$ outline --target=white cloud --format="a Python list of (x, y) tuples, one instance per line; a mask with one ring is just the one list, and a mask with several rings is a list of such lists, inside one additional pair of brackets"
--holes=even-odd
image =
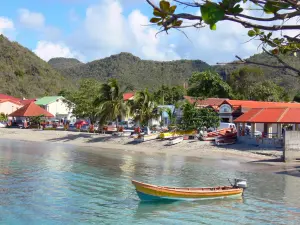
[(0, 34), (3, 34), (5, 31), (10, 30), (14, 30), (14, 25), (13, 21), (5, 17), (0, 17)]
[(44, 28), (45, 24), (45, 19), (43, 14), (42, 13), (32, 12), (27, 9), (20, 9), (18, 10), (19, 16), (19, 21), (24, 27), (34, 29), (39, 29)]
[(178, 59), (179, 57), (175, 52), (173, 48), (170, 48), (166, 38), (162, 36), (155, 37), (157, 30), (151, 27), (143, 25), (149, 24), (149, 18), (144, 15), (138, 10), (133, 11), (126, 17), (123, 12), (123, 8), (121, 4), (118, 0), (102, 0), (100, 4), (92, 5), (86, 10), (86, 18), (81, 28), (69, 39), (68, 44), (74, 48), (79, 49), (90, 59), (94, 59), (108, 56), (119, 53), (123, 51), (130, 52), (144, 59), (167, 60)]
[(15, 40), (16, 38), (16, 33), (17, 35), (13, 21), (11, 19), (4, 17), (0, 17), (0, 34), (4, 34), (7, 38), (11, 40)]
[(56, 43), (45, 41), (39, 41), (36, 48), (33, 52), (38, 56), (43, 59), (43, 60), (48, 61), (52, 58), (58, 57), (73, 58), (78, 58), (82, 60), (83, 59), (81, 55), (78, 53), (72, 50), (64, 44), (62, 43)]

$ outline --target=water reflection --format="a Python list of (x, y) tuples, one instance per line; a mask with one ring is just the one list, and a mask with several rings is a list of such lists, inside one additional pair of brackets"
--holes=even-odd
[[(177, 156), (155, 155), (150, 156), (143, 154), (109, 150), (96, 154), (89, 152), (84, 149), (65, 145), (45, 144), (5, 141), (1, 140), (0, 148), (0, 222), (4, 224), (76, 224), (80, 223), (109, 224), (200, 224), (263, 224), (296, 224), (300, 219), (300, 199), (299, 195), (300, 179), (296, 177), (266, 172), (252, 172), (246, 169), (252, 166), (233, 162), (208, 160)], [(228, 185), (227, 178), (241, 177), (248, 180), (249, 187), (246, 191), (243, 200), (204, 200), (192, 202), (173, 202), (141, 203), (138, 199), (131, 182), (133, 178), (141, 181), (159, 185), (180, 186), (207, 186)]]

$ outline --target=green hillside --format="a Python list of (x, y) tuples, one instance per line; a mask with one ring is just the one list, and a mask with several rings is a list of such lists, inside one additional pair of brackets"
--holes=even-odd
[(16, 42), (12, 42), (2, 35), (0, 35), (0, 93), (11, 95), (17, 97), (25, 97), (27, 98), (38, 97), (46, 95), (53, 95), (65, 88), (69, 89), (73, 85), (65, 79), (62, 75), (28, 49), (23, 47)]
[[(290, 93), (294, 94), (300, 90), (300, 76), (293, 72), (281, 69), (274, 68), (262, 66), (247, 64), (248, 67), (260, 68), (264, 74), (266, 78), (275, 82), (286, 89)], [(265, 53), (257, 54), (253, 56), (248, 59), (249, 61), (277, 66), (282, 66), (277, 60), (277, 59)], [(225, 79), (234, 71), (245, 66), (244, 64), (240, 65), (232, 64), (226, 64), (228, 65), (216, 66), (212, 67), (222, 75)], [(282, 59), (290, 65), (300, 69), (300, 57), (290, 56), (281, 56)]]
[(65, 58), (59, 57), (57, 58), (53, 58), (48, 61), (49, 64), (55, 68), (59, 70), (61, 70), (71, 68), (77, 66), (83, 65), (83, 63), (78, 60), (74, 58)]
[(105, 81), (111, 78), (116, 78), (121, 82), (132, 86), (137, 89), (145, 88), (154, 89), (163, 84), (168, 85), (183, 85), (191, 75), (194, 72), (199, 71), (203, 71), (211, 67), (208, 64), (200, 60), (182, 60), (166, 62), (162, 62), (147, 60), (143, 60), (129, 53), (122, 53), (85, 64), (77, 65), (71, 68), (63, 69), (50, 61), (49, 63), (59, 70), (62, 74), (76, 80), (83, 78), (95, 78), (101, 81)]

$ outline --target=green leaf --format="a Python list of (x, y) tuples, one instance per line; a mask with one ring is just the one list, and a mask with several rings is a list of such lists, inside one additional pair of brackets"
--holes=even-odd
[(170, 7), (169, 11), (172, 15), (174, 13), (177, 7), (175, 4), (174, 6)]
[(248, 32), (248, 36), (251, 37), (252, 37), (256, 36), (256, 32), (253, 30), (249, 30)]
[(252, 29), (257, 33), (255, 34), (259, 34), (260, 33), (260, 29), (256, 28)]
[(207, 3), (201, 6), (201, 12), (202, 18), (206, 24), (212, 25), (223, 19), (225, 14), (224, 9), (220, 8), (222, 7), (216, 4), (211, 2), (207, 2)]
[(170, 7), (170, 3), (167, 1), (160, 1), (160, 7), (164, 12), (168, 12)]
[(210, 29), (212, 30), (216, 30), (217, 26), (216, 28), (216, 24), (212, 24), (211, 26), (210, 24)]
[(150, 19), (150, 22), (153, 23), (157, 23), (162, 20), (160, 19), (162, 18), (156, 18), (154, 17)]
[(268, 40), (272, 35), (272, 32), (269, 32), (269, 34), (267, 36)]
[(154, 15), (158, 17), (162, 17), (163, 19), (164, 15), (164, 14), (158, 10), (156, 9), (154, 9), (153, 14)]
[(174, 26), (177, 26), (178, 27), (182, 25), (183, 21), (181, 20), (179, 20), (175, 22)]

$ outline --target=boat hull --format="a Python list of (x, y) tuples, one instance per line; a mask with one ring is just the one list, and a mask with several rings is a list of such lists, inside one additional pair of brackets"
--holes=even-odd
[(177, 191), (172, 189), (168, 189), (163, 187), (149, 185), (133, 181), (134, 186), (135, 184), (137, 194), (139, 197), (141, 201), (154, 201), (167, 200), (174, 201), (181, 200), (192, 201), (206, 199), (214, 199), (237, 198), (241, 198), (243, 193), (243, 189), (238, 188), (226, 191), (210, 192), (206, 192), (184, 191)]
[(183, 136), (179, 137), (176, 137), (169, 140), (169, 145), (174, 145), (179, 143), (183, 141)]

